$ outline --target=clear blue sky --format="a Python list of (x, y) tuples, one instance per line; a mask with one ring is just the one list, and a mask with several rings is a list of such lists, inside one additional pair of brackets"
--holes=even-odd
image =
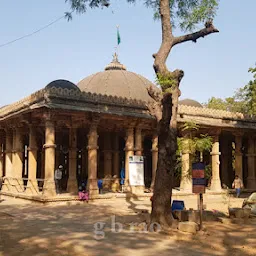
[[(62, 20), (49, 28), (36, 35), (0, 49), (0, 84), (1, 88), (0, 105), (8, 104), (18, 100), (42, 88), (51, 81), (60, 78), (67, 79), (75, 83), (91, 74), (102, 70), (111, 61), (116, 43), (116, 24), (120, 25), (121, 42), (120, 53), (120, 61), (127, 66), (128, 70), (136, 72), (154, 82), (153, 64), (152, 54), (158, 50), (161, 38), (160, 23), (152, 20), (153, 14), (151, 9), (145, 8), (139, 0), (137, 5), (130, 5), (118, 0), (114, 0), (113, 7), (108, 9), (89, 10), (87, 14), (80, 16), (75, 16), (72, 22)], [(171, 69), (180, 68), (186, 72), (181, 84), (182, 98), (192, 98), (205, 103), (210, 96), (221, 97), (227, 97), (233, 94), (234, 90), (246, 84), (251, 77), (248, 73), (248, 68), (256, 63), (256, 31), (255, 20), (256, 0), (241, 1), (227, 0), (220, 0), (220, 7), (214, 24), (220, 30), (220, 34), (215, 34), (199, 40), (196, 44), (189, 42), (179, 46), (175, 47), (168, 61), (168, 65)], [(0, 44), (31, 32), (62, 16), (68, 7), (64, 0), (1, 0), (0, 5), (1, 10), (0, 23)]]

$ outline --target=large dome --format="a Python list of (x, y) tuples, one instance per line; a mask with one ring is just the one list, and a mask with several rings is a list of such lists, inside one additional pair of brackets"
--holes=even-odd
[(54, 87), (57, 88), (68, 89), (79, 90), (79, 89), (76, 85), (71, 82), (67, 80), (60, 79), (58, 80), (53, 81), (46, 86), (45, 89), (49, 89)]
[(78, 83), (78, 87), (79, 87), (81, 91), (99, 94), (111, 96), (115, 96), (125, 98), (132, 100), (139, 100), (147, 102), (151, 99), (146, 88), (150, 85), (155, 86), (151, 82), (142, 76), (132, 72), (127, 71), (125, 66), (120, 63), (117, 58), (117, 55), (115, 54), (112, 62), (106, 66), (105, 71), (94, 74), (87, 77)]
[(179, 103), (181, 105), (193, 106), (194, 107), (203, 108), (203, 106), (197, 101), (190, 99), (182, 99), (184, 100), (180, 100)]

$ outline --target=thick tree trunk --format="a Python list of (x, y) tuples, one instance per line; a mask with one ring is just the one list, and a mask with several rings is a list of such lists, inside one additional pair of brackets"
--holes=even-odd
[(156, 176), (152, 205), (151, 223), (156, 223), (160, 224), (162, 228), (168, 227), (172, 224), (171, 205), (172, 185), (174, 169), (176, 164), (176, 158), (177, 138), (176, 129), (170, 128), (170, 123), (172, 115), (172, 94), (165, 94), (162, 101), (163, 111), (161, 120), (158, 124), (158, 160)]
[[(205, 23), (205, 28), (197, 32), (178, 37), (173, 36), (171, 23), (170, 0), (160, 0), (159, 7), (162, 29), (162, 43), (157, 53), (152, 55), (155, 59), (153, 66), (162, 88), (162, 94), (155, 91), (152, 87), (148, 88), (149, 94), (156, 102), (149, 107), (152, 114), (156, 117), (158, 124), (158, 160), (152, 206), (151, 219), (151, 223), (155, 222), (160, 224), (163, 227), (168, 227), (172, 224), (171, 205), (171, 201), (174, 171), (176, 166), (177, 133), (177, 123), (178, 101), (180, 95), (179, 84), (185, 73), (181, 70), (169, 71), (166, 65), (166, 61), (173, 47), (178, 44), (189, 41), (197, 42), (197, 39), (219, 31), (213, 26), (211, 21)], [(165, 79), (165, 83), (161, 84), (161, 79)], [(168, 82), (166, 85), (166, 79)]]

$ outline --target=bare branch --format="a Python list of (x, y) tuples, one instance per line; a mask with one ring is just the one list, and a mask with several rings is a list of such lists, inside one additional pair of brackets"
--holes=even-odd
[(165, 64), (171, 50), (173, 42), (174, 37), (172, 31), (172, 25), (170, 21), (171, 20), (170, 7), (170, 0), (161, 0), (159, 8), (160, 12), (161, 21), (162, 27), (162, 43), (158, 52), (152, 56), (155, 58), (154, 67), (156, 74), (160, 72), (160, 73), (164, 74), (164, 73), (168, 72), (168, 70)]
[(203, 38), (208, 35), (214, 33), (218, 33), (219, 31), (220, 30), (216, 29), (212, 23), (213, 22), (208, 22), (205, 24), (205, 28), (198, 31), (194, 33), (188, 34), (183, 36), (175, 37), (173, 43), (172, 47), (173, 46), (177, 44), (183, 43), (188, 41), (192, 41), (196, 43), (197, 39), (201, 38), (201, 37)]

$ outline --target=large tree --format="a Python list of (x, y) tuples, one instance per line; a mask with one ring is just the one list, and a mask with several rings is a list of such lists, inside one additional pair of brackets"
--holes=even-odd
[[(156, 118), (158, 126), (158, 161), (152, 207), (151, 222), (157, 222), (163, 227), (169, 227), (172, 223), (172, 216), (170, 212), (170, 201), (172, 190), (173, 175), (175, 170), (176, 162), (177, 138), (177, 117), (178, 99), (180, 95), (179, 85), (184, 75), (183, 71), (179, 69), (172, 71), (167, 68), (166, 63), (172, 49), (176, 46), (189, 41), (196, 43), (199, 38), (203, 38), (210, 34), (218, 32), (213, 24), (213, 20), (218, 4), (218, 0), (144, 0), (146, 6), (154, 8), (155, 14), (155, 18), (159, 19), (161, 23), (162, 33), (162, 41), (159, 50), (153, 54), (154, 62), (153, 67), (162, 90), (161, 92), (152, 87), (148, 88), (149, 94), (155, 102), (148, 106), (152, 114)], [(111, 0), (65, 0), (71, 5), (71, 11), (66, 17), (71, 18), (71, 12), (85, 13), (87, 8), (101, 7), (103, 6), (107, 7), (111, 4)], [(181, 36), (175, 36), (173, 32), (174, 27), (179, 27), (184, 31), (189, 31), (189, 33)], [(204, 24), (204, 28), (198, 31), (194, 32), (195, 26)], [(127, 0), (127, 2), (136, 2), (136, 0)]]

